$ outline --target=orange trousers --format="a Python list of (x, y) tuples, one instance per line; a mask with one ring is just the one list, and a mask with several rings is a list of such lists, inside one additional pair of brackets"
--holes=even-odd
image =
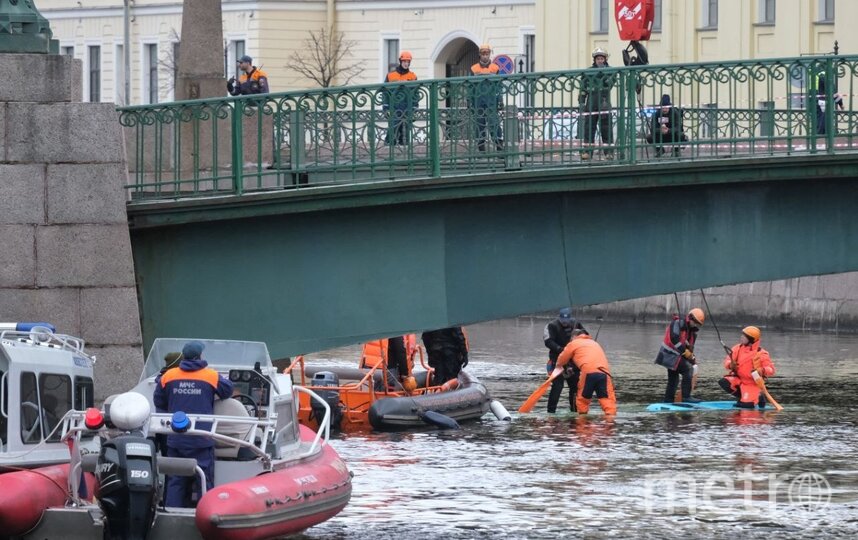
[(585, 374), (582, 373), (579, 378), (578, 386), (576, 396), (577, 409), (580, 414), (587, 414), (589, 411), (590, 403), (594, 394), (598, 397), (599, 404), (605, 414), (610, 415), (615, 415), (617, 410), (616, 399), (611, 378), (607, 373), (598, 371)]

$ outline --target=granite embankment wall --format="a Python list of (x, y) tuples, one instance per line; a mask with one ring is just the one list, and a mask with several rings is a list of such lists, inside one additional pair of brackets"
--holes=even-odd
[(95, 380), (96, 399), (132, 387), (142, 367), (142, 343), (133, 264), (126, 210), (127, 165), (118, 114), (113, 103), (81, 103), (81, 62), (62, 55), (0, 54), (0, 72), (11, 74), (0, 87), (0, 233), (4, 246), (0, 264), (0, 321), (46, 321), (54, 324), (58, 332), (77, 336), (86, 340), (88, 352), (97, 356)]
[[(767, 282), (760, 282), (703, 289), (718, 326), (742, 326), (751, 324), (769, 328), (792, 330), (808, 330), (828, 332), (858, 332), (858, 272), (840, 274), (805, 277)], [(574, 309), (576, 314), (584, 319), (602, 316), (611, 321), (663, 322), (676, 311), (676, 303), (673, 294), (668, 294)], [(679, 303), (684, 311), (692, 307), (705, 308), (701, 291), (678, 292)]]

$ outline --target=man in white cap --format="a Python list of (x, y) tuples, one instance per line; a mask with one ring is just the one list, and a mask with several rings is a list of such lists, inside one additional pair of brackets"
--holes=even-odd
[[(600, 70), (608, 67), (608, 53), (598, 46), (592, 53), (593, 63), (589, 69), (598, 70), (592, 74), (588, 73), (582, 76), (581, 83), (581, 92), (579, 96), (580, 114), (579, 123), (583, 131), (584, 148), (581, 154), (582, 161), (590, 160), (591, 154), (591, 148), (595, 139), (595, 132), (599, 128), (602, 146), (613, 146), (613, 128), (611, 118), (612, 107), (610, 94), (616, 82), (616, 74), (606, 74)], [(613, 159), (613, 148), (607, 148), (603, 150), (606, 159)]]

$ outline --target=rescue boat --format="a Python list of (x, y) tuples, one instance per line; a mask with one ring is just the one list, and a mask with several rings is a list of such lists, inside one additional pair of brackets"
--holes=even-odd
[[(40, 520), (44, 508), (62, 506), (67, 499), (66, 488), (69, 471), (69, 450), (61, 440), (61, 418), (75, 406), (92, 406), (93, 366), (95, 359), (84, 351), (85, 344), (81, 338), (56, 333), (53, 325), (46, 323), (0, 323), (0, 460), (0, 528), (6, 536), (18, 535), (32, 528)], [(98, 447), (91, 437), (81, 440), (83, 450), (92, 451)], [(91, 488), (94, 481), (93, 475), (85, 475), (85, 481)]]
[[(61, 441), (66, 447), (68, 465), (62, 503), (46, 502), (37, 504), (39, 517), (20, 538), (225, 539), (267, 539), (297, 533), (336, 515), (347, 505), (351, 495), (351, 472), (328, 443), (330, 412), (322, 399), (305, 389), (293, 386), (290, 378), (276, 372), (264, 343), (199, 339), (205, 344), (204, 360), (235, 384), (234, 398), (216, 401), (213, 415), (156, 413), (152, 402), (155, 380), (165, 365), (164, 359), (191, 340), (183, 339), (156, 339), (149, 354), (138, 384), (131, 391), (108, 398), (102, 407), (68, 411), (62, 418)], [(168, 435), (208, 437), (215, 442), (215, 487), (203, 492), (195, 508), (164, 507), (162, 475), (195, 477), (205, 487), (204, 473), (193, 459), (163, 457), (153, 439)], [(318, 400), (323, 411), (317, 433), (298, 423), (297, 407), (300, 394)], [(85, 452), (83, 442), (94, 435), (100, 443), (98, 452)], [(25, 483), (16, 483), (9, 499), (24, 495)], [(93, 478), (93, 482), (81, 482), (82, 475)]]
[[(344, 432), (368, 431), (374, 429), (380, 431), (399, 431), (433, 426), (441, 428), (457, 428), (459, 422), (477, 420), (491, 410), (499, 420), (510, 420), (509, 414), (500, 402), (492, 399), (486, 386), (473, 375), (463, 370), (455, 378), (438, 385), (432, 385), (432, 370), (425, 364), (422, 346), (408, 348), (408, 373), (414, 364), (414, 358), (418, 357), (425, 371), (413, 372), (412, 380), (403, 384), (397, 373), (388, 370), (386, 361), (383, 357), (370, 364), (362, 358), (360, 368), (307, 366), (303, 356), (298, 356), (284, 371), (295, 383), (316, 393), (324, 400), (332, 412), (331, 427)], [(297, 417), (302, 425), (317, 429), (321, 411), (318, 404), (301, 395)]]

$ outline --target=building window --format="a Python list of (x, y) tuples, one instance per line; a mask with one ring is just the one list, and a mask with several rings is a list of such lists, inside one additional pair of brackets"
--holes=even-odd
[(399, 63), (400, 40), (397, 38), (383, 39), (383, 61), (385, 65), (383, 67), (386, 73), (391, 71), (396, 68)]
[(702, 27), (713, 29), (718, 27), (718, 0), (702, 0)]
[(819, 11), (819, 18), (820, 22), (834, 22), (835, 14), (835, 0), (820, 0)]
[(74, 57), (75, 46), (64, 46), (62, 47), (61, 48), (61, 54), (69, 56)]
[(595, 0), (594, 16), (595, 14), (594, 29), (595, 32), (607, 32), (609, 23), (609, 0)]
[(239, 68), (237, 63), (238, 59), (247, 54), (246, 51), (246, 42), (243, 40), (235, 40), (230, 43), (227, 58), (227, 66), (225, 66), (225, 73), (227, 77), (234, 77), (238, 80), (242, 73)]
[(101, 87), (101, 73), (100, 46), (88, 46), (88, 66), (89, 102), (99, 102), (101, 97), (100, 93)]
[(654, 16), (652, 26), (652, 32), (662, 32), (662, 0), (654, 0)]
[(776, 20), (775, 5), (776, 7), (776, 0), (760, 0), (760, 15), (759, 22), (766, 24), (774, 24)]
[(143, 72), (144, 82), (144, 91), (145, 103), (154, 104), (159, 102), (158, 93), (159, 89), (158, 82), (158, 48), (157, 44), (144, 44), (144, 68)]
[(127, 105), (129, 104), (125, 97), (125, 69), (124, 46), (123, 44), (116, 44), (115, 49), (115, 59), (114, 64), (115, 68), (114, 87), (114, 101), (119, 105)]
[(531, 73), (535, 71), (535, 61), (536, 39), (535, 34), (524, 34), (524, 57), (520, 67), (520, 71)]

